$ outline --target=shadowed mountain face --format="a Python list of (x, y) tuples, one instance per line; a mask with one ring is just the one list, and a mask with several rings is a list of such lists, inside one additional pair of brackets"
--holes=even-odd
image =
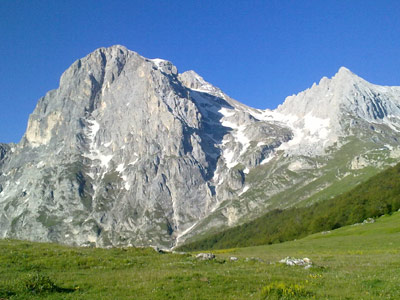
[(126, 245), (155, 245), (169, 248), (199, 234), (233, 225), (252, 218), (273, 207), (287, 207), (303, 201), (311, 195), (316, 202), (336, 193), (341, 184), (359, 180), (396, 161), (399, 153), (400, 88), (394, 87), (381, 87), (370, 84), (343, 68), (331, 79), (323, 78), (319, 84), (298, 95), (290, 97), (275, 111), (253, 109), (233, 100), (192, 71), (180, 74), (170, 62), (159, 59), (147, 59), (121, 46), (99, 49), (77, 61), (61, 76), (59, 89), (48, 92), (38, 103), (28, 122), (27, 130), (19, 145), (0, 145), (0, 236), (79, 245), (113, 246)]

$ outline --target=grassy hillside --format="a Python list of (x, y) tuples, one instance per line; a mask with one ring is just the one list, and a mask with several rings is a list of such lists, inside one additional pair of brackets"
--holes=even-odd
[(307, 207), (300, 207), (283, 210), (273, 210), (261, 217), (244, 224), (201, 239), (180, 247), (179, 250), (190, 251), (208, 249), (219, 249), (237, 247), (242, 247), (275, 243), (297, 239), (313, 233), (335, 229), (343, 226), (361, 222), (370, 217), (375, 217), (396, 211), (400, 208), (400, 164), (376, 175), (348, 192), (331, 199), (315, 203)]
[[(329, 234), (316, 234), (301, 240), (271, 245), (215, 251), (217, 258), (212, 261), (199, 261), (191, 254), (160, 254), (151, 249), (106, 249), (76, 248), (50, 244), (33, 243), (21, 241), (0, 240), (0, 298), (7, 299), (171, 299), (400, 299), (400, 212), (379, 218), (375, 223), (344, 227), (333, 231)], [(307, 257), (313, 261), (313, 267), (306, 269), (300, 266), (290, 267), (277, 262), (287, 256), (291, 256), (300, 258)], [(231, 256), (237, 257), (238, 261), (229, 261)]]

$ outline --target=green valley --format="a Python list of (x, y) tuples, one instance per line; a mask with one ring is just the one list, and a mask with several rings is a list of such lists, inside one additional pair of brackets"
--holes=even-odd
[[(110, 249), (76, 248), (58, 245), (9, 240), (0, 240), (0, 298), (5, 299), (179, 299), (400, 299), (400, 289), (398, 285), (400, 278), (400, 212), (390, 215), (386, 215), (377, 219), (375, 223), (345, 227), (332, 231), (328, 234), (317, 233), (300, 240), (277, 244), (215, 251), (216, 259), (207, 261), (198, 260), (193, 253), (181, 254), (159, 253), (150, 248), (139, 249), (135, 248)], [(277, 262), (288, 256), (302, 258), (306, 257), (312, 260), (313, 266), (307, 270), (301, 266), (288, 266)], [(237, 261), (230, 261), (231, 256), (238, 257)]]

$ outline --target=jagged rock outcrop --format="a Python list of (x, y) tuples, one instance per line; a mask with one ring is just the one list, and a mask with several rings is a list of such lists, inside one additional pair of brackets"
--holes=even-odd
[(0, 164), (4, 160), (8, 152), (10, 152), (11, 148), (9, 145), (0, 143)]
[[(61, 76), (59, 89), (49, 92), (40, 100), (30, 117), (25, 135), (17, 146), (0, 144), (0, 236), (41, 241), (52, 241), (75, 245), (116, 246), (126, 245), (170, 247), (198, 234), (236, 224), (274, 207), (287, 207), (303, 200), (350, 176), (361, 178), (365, 167), (381, 168), (396, 160), (398, 148), (400, 108), (400, 88), (374, 86), (343, 68), (331, 79), (323, 78), (319, 85), (288, 99), (275, 111), (253, 109), (232, 99), (191, 70), (180, 74), (174, 65), (162, 59), (147, 59), (121, 46), (99, 49), (77, 61)], [(363, 163), (354, 167), (354, 157), (363, 157)], [(339, 156), (340, 162), (332, 164)]]

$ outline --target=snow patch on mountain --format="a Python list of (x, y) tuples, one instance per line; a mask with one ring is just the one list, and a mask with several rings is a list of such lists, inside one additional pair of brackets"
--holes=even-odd
[(120, 173), (124, 172), (125, 168), (125, 167), (124, 163), (122, 163), (118, 165), (116, 169), (116, 171)]
[(156, 59), (151, 59), (152, 62), (158, 67), (159, 67), (163, 64), (167, 62), (167, 61), (163, 59), (155, 58)]
[(266, 164), (274, 158), (274, 154), (272, 152), (270, 155), (263, 160), (261, 161), (260, 165), (262, 165)]
[[(237, 115), (239, 110), (235, 109), (228, 109), (224, 107), (219, 110), (219, 111), (223, 116), (220, 121), (223, 127), (227, 127), (231, 129), (230, 134), (232, 138), (232, 142), (240, 147), (239, 153), (235, 148), (228, 147), (224, 147), (222, 154), (226, 162), (228, 169), (233, 167), (238, 164), (240, 157), (246, 152), (250, 145), (250, 139), (246, 136), (245, 131), (249, 124), (245, 123), (240, 123)], [(229, 135), (227, 139), (222, 140), (222, 145), (228, 144), (229, 139)]]
[(243, 190), (237, 195), (240, 196), (249, 190), (250, 186), (246, 185), (247, 186), (244, 186)]
[(112, 154), (108, 155), (103, 154), (98, 147), (97, 147), (95, 138), (100, 129), (100, 124), (95, 120), (89, 120), (87, 121), (89, 124), (88, 129), (86, 133), (89, 141), (89, 153), (84, 153), (83, 156), (93, 161), (100, 161), (100, 165), (105, 168), (108, 168), (109, 163), (113, 157), (113, 155)]
[[(337, 135), (332, 132), (330, 118), (322, 118), (315, 116), (311, 113), (306, 114), (303, 118), (291, 113), (287, 114), (281, 113), (276, 110), (270, 110), (266, 110), (261, 112), (252, 112), (252, 115), (256, 118), (263, 121), (279, 124), (280, 126), (289, 128), (292, 132), (293, 136), (290, 140), (280, 145), (275, 151), (282, 150), (294, 154), (304, 154), (317, 155), (322, 154), (326, 146), (337, 140)], [(262, 146), (264, 142), (259, 142), (256, 146)], [(263, 164), (269, 161), (267, 157), (262, 163)]]

